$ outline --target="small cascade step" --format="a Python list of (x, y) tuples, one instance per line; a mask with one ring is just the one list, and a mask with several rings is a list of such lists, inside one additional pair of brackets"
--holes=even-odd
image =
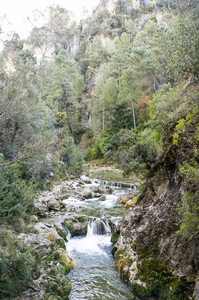
[(137, 188), (139, 185), (139, 183), (135, 182), (137, 183), (131, 183), (115, 182), (103, 181), (95, 179), (94, 178), (94, 183), (102, 185), (106, 185), (114, 187), (124, 188), (131, 189), (137, 189)]
[(67, 225), (66, 227), (63, 223), (62, 226), (66, 232), (67, 233), (66, 237), (68, 242), (72, 237), (71, 234), (68, 228), (67, 229)]
[(105, 217), (100, 218), (96, 218), (90, 217), (87, 229), (87, 236), (98, 235), (104, 235), (109, 234), (111, 233), (111, 229), (109, 225), (108, 219)]

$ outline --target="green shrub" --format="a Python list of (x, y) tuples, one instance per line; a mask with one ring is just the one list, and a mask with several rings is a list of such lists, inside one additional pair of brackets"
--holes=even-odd
[(21, 172), (19, 164), (16, 163), (5, 167), (1, 169), (0, 178), (0, 216), (1, 220), (11, 223), (14, 219), (16, 223), (16, 218), (20, 218), (24, 219), (28, 216), (27, 214), (32, 212), (33, 208), (33, 200), (34, 194), (32, 185), (27, 183), (24, 179), (21, 179)]
[(184, 202), (185, 203), (181, 206), (180, 210), (182, 214), (182, 221), (179, 233), (184, 236), (188, 236), (191, 234), (193, 234), (199, 230), (199, 192), (198, 188), (199, 182), (199, 171), (198, 164), (193, 161), (189, 164), (185, 162), (180, 168), (180, 172), (183, 178), (183, 185), (186, 191), (183, 196)]
[(33, 278), (32, 277), (33, 269), (35, 260), (31, 254), (30, 251), (25, 243), (23, 243), (18, 239), (10, 232), (2, 228), (0, 231), (0, 299), (6, 299), (15, 297), (28, 288), (32, 282)]
[(60, 150), (60, 154), (64, 162), (70, 171), (74, 171), (75, 173), (80, 174), (82, 171), (83, 159), (83, 155), (80, 150), (76, 147), (74, 140), (72, 136), (65, 135), (62, 141), (62, 146)]
[(90, 147), (87, 149), (85, 157), (88, 160), (92, 160), (99, 159), (103, 158), (104, 155), (103, 154), (99, 140), (94, 140)]

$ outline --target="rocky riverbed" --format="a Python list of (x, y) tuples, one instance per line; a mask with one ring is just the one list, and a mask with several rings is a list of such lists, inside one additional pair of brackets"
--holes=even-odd
[[(102, 257), (106, 258), (110, 265), (105, 273), (111, 273), (111, 281), (115, 282), (114, 286), (120, 286), (121, 291), (115, 289), (115, 294), (111, 296), (106, 294), (105, 298), (99, 292), (101, 288), (97, 283), (97, 290), (100, 295), (94, 299), (136, 299), (137, 299), (127, 285), (120, 280), (115, 269), (113, 258), (111, 252), (112, 247), (111, 234), (116, 228), (118, 221), (126, 210), (124, 203), (131, 205), (131, 200), (137, 192), (136, 185), (137, 184), (125, 187), (111, 186), (97, 179), (91, 179), (86, 176), (81, 176), (79, 179), (66, 181), (54, 185), (51, 190), (40, 193), (34, 202), (36, 213), (32, 218), (32, 224), (28, 226), (27, 231), (19, 235), (19, 238), (28, 244), (36, 255), (39, 262), (35, 271), (35, 278), (33, 286), (17, 299), (68, 299), (72, 287), (71, 280), (74, 286), (78, 276), (75, 273), (75, 278), (68, 278), (67, 273), (75, 267), (76, 262), (79, 258), (74, 259), (72, 251), (69, 256), (67, 247), (70, 247), (69, 239), (83, 238), (88, 236), (88, 229), (92, 217), (92, 234), (96, 235), (91, 244), (91, 239), (86, 241), (90, 241), (91, 250), (85, 253), (87, 258), (91, 255), (99, 255), (103, 253)], [(86, 295), (85, 289), (79, 297), (69, 299), (93, 299), (92, 296)], [(92, 282), (88, 289), (95, 290), (95, 284)], [(92, 253), (92, 249), (100, 249), (100, 253)], [(102, 241), (107, 235), (107, 242), (102, 250), (104, 244)], [(79, 248), (82, 247), (82, 239)], [(114, 288), (109, 287), (110, 291)], [(96, 268), (95, 272), (99, 272)]]

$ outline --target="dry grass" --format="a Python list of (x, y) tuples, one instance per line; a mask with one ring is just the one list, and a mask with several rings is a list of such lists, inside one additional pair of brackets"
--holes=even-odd
[(123, 271), (123, 270), (127, 265), (127, 263), (124, 258), (119, 258), (116, 263), (116, 268), (121, 275)]
[(48, 235), (48, 239), (51, 241), (54, 241), (55, 239), (55, 232), (53, 232)]
[(62, 253), (60, 257), (60, 262), (63, 266), (65, 270), (67, 273), (72, 269), (76, 266), (74, 265), (76, 265), (74, 260), (70, 258), (64, 253)]
[(138, 195), (134, 196), (131, 200), (126, 201), (125, 206), (127, 209), (135, 205), (135, 203), (136, 203), (139, 196), (140, 195)]

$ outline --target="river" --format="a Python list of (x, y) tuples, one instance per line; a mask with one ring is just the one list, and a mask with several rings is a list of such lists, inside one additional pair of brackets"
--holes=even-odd
[[(70, 257), (74, 259), (76, 264), (73, 270), (69, 272), (68, 276), (70, 279), (73, 287), (69, 299), (74, 300), (138, 300), (129, 287), (121, 278), (115, 268), (115, 263), (111, 251), (112, 247), (111, 238), (111, 232), (125, 211), (124, 205), (118, 202), (118, 198), (126, 193), (129, 189), (122, 187), (116, 186), (116, 184), (109, 184), (112, 191), (112, 193), (105, 193), (102, 201), (100, 197), (94, 197), (86, 199), (82, 201), (76, 196), (72, 196), (65, 200), (65, 203), (75, 210), (75, 214), (83, 214), (89, 216), (89, 219), (86, 236), (76, 236), (72, 238), (69, 232), (68, 235), (68, 241), (66, 244), (66, 249)], [(92, 178), (90, 183), (85, 184), (81, 189), (85, 187), (96, 191), (99, 185), (101, 186), (103, 182), (98, 179)], [(135, 189), (136, 185), (131, 185), (131, 189)], [(76, 188), (74, 192), (78, 193), (78, 188)]]

